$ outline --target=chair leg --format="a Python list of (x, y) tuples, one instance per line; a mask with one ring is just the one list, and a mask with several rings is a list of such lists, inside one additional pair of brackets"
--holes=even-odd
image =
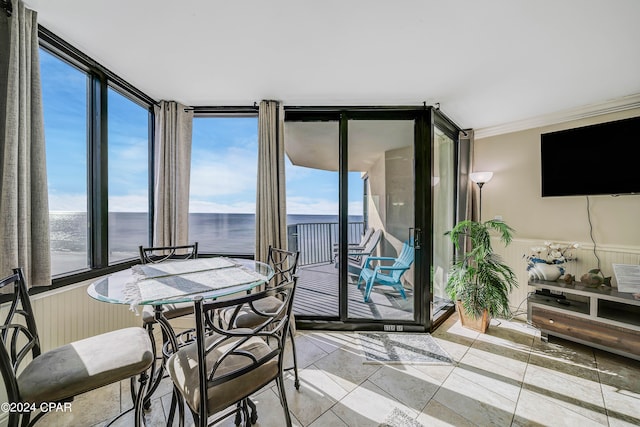
[(178, 389), (174, 387), (170, 407), (169, 414), (167, 420), (167, 425), (173, 425), (173, 421), (177, 408), (178, 412), (178, 418), (180, 427), (184, 426), (184, 418), (185, 413), (184, 408), (182, 397)]
[(293, 331), (293, 329), (290, 324), (289, 327), (289, 331), (288, 331), (291, 341), (292, 354), (293, 358), (294, 381), (294, 385), (297, 391), (300, 387), (299, 374), (298, 376), (297, 355)]
[(364, 302), (369, 302), (370, 296), (373, 286), (375, 277), (372, 277), (368, 282), (367, 280), (364, 297)]
[(284, 412), (286, 424), (287, 427), (291, 427), (292, 425), (291, 417), (289, 412), (287, 400), (282, 372), (281, 371), (276, 379), (276, 381), (282, 407)]
[(250, 408), (251, 409), (251, 413), (249, 414), (248, 410), (246, 413), (246, 418), (251, 420), (251, 424), (255, 424), (258, 418), (257, 409), (256, 403), (252, 401), (251, 398), (246, 398), (246, 407)]
[(361, 272), (360, 274), (357, 281), (357, 289), (360, 289), (361, 288), (362, 274)]
[(144, 392), (149, 377), (146, 372), (141, 373), (139, 381), (140, 383), (135, 404), (134, 414), (135, 420), (135, 427), (141, 427), (141, 420), (143, 413), (143, 399), (146, 397)]
[(401, 293), (402, 298), (406, 300), (407, 299), (405, 291), (402, 285), (403, 284), (397, 284), (393, 286), (399, 291), (400, 295)]
[[(146, 410), (150, 409), (151, 405), (151, 397), (161, 382), (164, 371), (163, 367), (164, 362), (162, 357), (158, 358), (157, 356), (156, 343), (153, 330), (153, 324), (150, 323), (145, 326), (151, 342), (154, 361), (150, 368), (148, 389), (144, 391), (145, 395), (143, 407)], [(131, 392), (132, 402), (136, 402), (135, 386), (135, 377), (131, 377)], [(159, 361), (160, 365), (157, 365)]]

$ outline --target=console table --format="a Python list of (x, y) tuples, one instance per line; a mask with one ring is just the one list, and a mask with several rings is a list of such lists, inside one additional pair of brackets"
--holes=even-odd
[(640, 360), (640, 300), (634, 298), (632, 294), (619, 292), (615, 288), (605, 287), (587, 287), (578, 282), (571, 284), (538, 280), (532, 280), (528, 283), (537, 290), (528, 296), (528, 321), (541, 330), (543, 340), (547, 340), (549, 335), (577, 342), (635, 359)]

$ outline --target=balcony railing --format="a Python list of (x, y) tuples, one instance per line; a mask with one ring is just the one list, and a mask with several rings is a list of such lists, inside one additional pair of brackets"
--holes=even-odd
[[(288, 249), (300, 252), (298, 263), (300, 266), (306, 265), (332, 262), (334, 254), (333, 250), (334, 244), (338, 244), (338, 222), (330, 223), (301, 223), (288, 225)], [(364, 222), (349, 222), (348, 227), (348, 243), (358, 243), (364, 231)]]

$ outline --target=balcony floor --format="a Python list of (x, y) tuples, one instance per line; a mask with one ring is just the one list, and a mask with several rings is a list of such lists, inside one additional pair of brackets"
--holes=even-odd
[[(339, 307), (338, 298), (338, 269), (332, 264), (323, 263), (303, 266), (298, 269), (297, 273), (299, 277), (294, 304), (294, 314), (298, 316), (338, 316)], [(407, 299), (403, 299), (398, 292), (387, 286), (375, 286), (370, 297), (370, 302), (364, 303), (364, 284), (359, 290), (356, 285), (357, 277), (350, 277), (348, 288), (348, 313), (350, 318), (401, 320), (413, 320), (413, 291), (405, 288)]]

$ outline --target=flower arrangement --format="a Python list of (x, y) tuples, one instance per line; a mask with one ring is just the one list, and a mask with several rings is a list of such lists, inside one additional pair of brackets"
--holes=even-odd
[(532, 247), (531, 249), (532, 253), (526, 257), (529, 264), (539, 263), (556, 264), (562, 264), (568, 261), (576, 260), (574, 259), (572, 250), (578, 248), (580, 244), (574, 243), (563, 245), (553, 242), (546, 241), (543, 246)]
[(563, 276), (565, 267), (560, 266), (566, 262), (576, 260), (573, 254), (573, 250), (579, 247), (579, 243), (562, 244), (546, 241), (543, 246), (531, 247), (531, 254), (525, 256), (528, 265), (527, 270), (533, 273), (531, 270), (535, 270), (536, 264), (541, 264), (556, 265)]

